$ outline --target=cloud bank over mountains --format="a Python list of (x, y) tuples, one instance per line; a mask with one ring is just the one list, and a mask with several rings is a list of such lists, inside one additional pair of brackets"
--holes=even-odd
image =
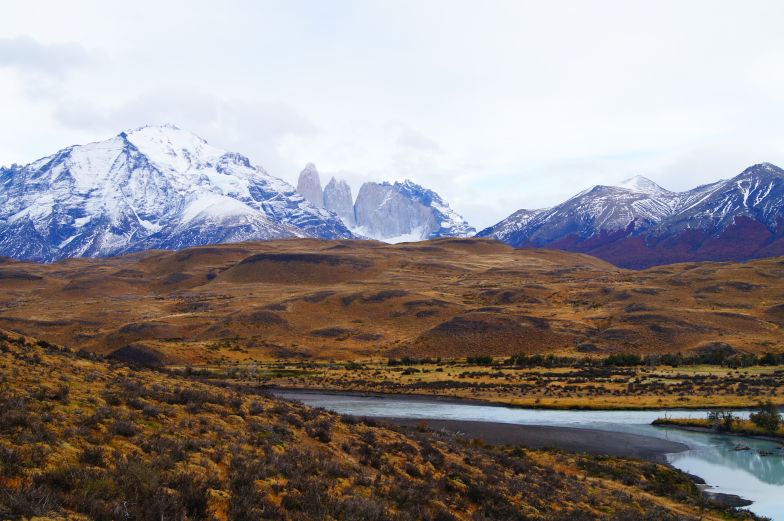
[(71, 144), (108, 139), (119, 129), (172, 121), (225, 149), (246, 151), (252, 160), (293, 184), (303, 164), (313, 160), (325, 175), (346, 179), (356, 191), (364, 179), (414, 179), (440, 193), (476, 227), (489, 226), (517, 209), (552, 206), (578, 190), (642, 174), (675, 192), (720, 178), (730, 178), (748, 165), (766, 161), (783, 165), (784, 70), (778, 65), (784, 50), (784, 34), (778, 29), (784, 6), (775, 2), (718, 3), (710, 2), (631, 4), (627, 2), (547, 4), (499, 1), (479, 12), (470, 2), (324, 3), (315, 2), (201, 3), (140, 1), (124, 7), (122, 18), (103, 2), (19, 4), (7, 8), (0, 23), (0, 119), (15, 122), (0, 129), (0, 164), (30, 161)]

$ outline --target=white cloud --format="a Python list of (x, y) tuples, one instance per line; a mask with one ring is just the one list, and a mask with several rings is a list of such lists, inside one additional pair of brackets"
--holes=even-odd
[(396, 141), (396, 144), (404, 147), (427, 152), (441, 152), (441, 148), (436, 141), (423, 135), (417, 131), (409, 130), (401, 132)]
[(11, 38), (0, 38), (0, 67), (13, 67), (25, 70), (32, 70), (54, 75), (61, 76), (70, 68), (82, 66), (90, 62), (91, 58), (82, 46), (77, 43), (71, 42), (52, 44), (43, 44), (28, 36), (19, 36)]

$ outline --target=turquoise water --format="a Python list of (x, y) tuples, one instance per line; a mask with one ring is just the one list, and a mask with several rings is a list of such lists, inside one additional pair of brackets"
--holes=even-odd
[[(784, 521), (784, 453), (776, 442), (726, 435), (697, 433), (650, 425), (653, 420), (662, 416), (704, 418), (708, 411), (694, 410), (601, 411), (576, 411), (515, 408), (391, 397), (324, 394), (294, 391), (274, 391), (277, 396), (301, 401), (307, 405), (325, 408), (339, 413), (370, 417), (400, 417), (422, 419), (445, 419), (588, 428), (645, 435), (685, 443), (691, 450), (666, 456), (673, 466), (703, 478), (713, 491), (735, 494), (755, 502), (747, 509), (776, 521)], [(749, 446), (751, 450), (737, 451), (733, 449), (740, 444)], [(760, 451), (774, 451), (774, 456), (761, 456)], [(739, 417), (749, 414), (740, 412)]]

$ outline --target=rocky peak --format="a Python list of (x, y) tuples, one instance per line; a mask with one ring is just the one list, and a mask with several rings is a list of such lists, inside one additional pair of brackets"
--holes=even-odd
[(326, 209), (337, 214), (350, 229), (356, 226), (356, 221), (354, 211), (353, 199), (350, 187), (345, 180), (336, 180), (333, 176), (323, 191), (323, 204)]
[(772, 179), (784, 177), (784, 170), (770, 163), (759, 163), (761, 164), (756, 164), (745, 169), (744, 171), (734, 178), (734, 180), (740, 180), (748, 178), (759, 178)]
[(430, 209), (415, 201), (404, 196), (388, 183), (365, 182), (360, 189), (355, 205), (355, 212), (357, 229), (360, 234), (390, 242), (416, 241), (429, 238), (431, 234), (440, 228)]
[(297, 191), (307, 199), (313, 205), (320, 208), (324, 208), (323, 194), (318, 171), (313, 163), (308, 163), (299, 175), (297, 187)]

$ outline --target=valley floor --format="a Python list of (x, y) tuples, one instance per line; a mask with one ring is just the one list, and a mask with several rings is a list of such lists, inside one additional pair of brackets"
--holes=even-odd
[(521, 368), (502, 365), (481, 365), (458, 361), (392, 366), (382, 361), (361, 363), (301, 362), (281, 362), (191, 366), (186, 370), (208, 378), (233, 379), (286, 388), (420, 395), (475, 400), (524, 407), (570, 409), (629, 409), (731, 407), (739, 408), (752, 407), (760, 400), (770, 400), (780, 405), (784, 404), (784, 366), (758, 366), (735, 369), (720, 366), (650, 367), (583, 366), (554, 368), (535, 367)]

